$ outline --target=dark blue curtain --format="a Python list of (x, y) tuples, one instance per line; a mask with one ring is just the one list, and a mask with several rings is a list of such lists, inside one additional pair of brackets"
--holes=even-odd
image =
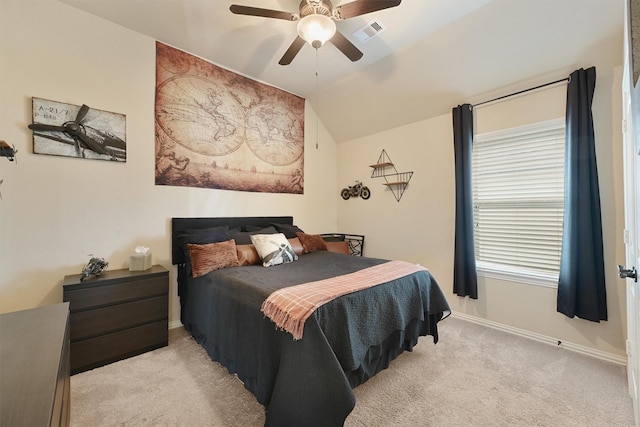
[(464, 104), (453, 109), (454, 150), (455, 156), (456, 202), (455, 235), (453, 292), (459, 296), (467, 296), (477, 300), (477, 278), (474, 243), (473, 210), (472, 176), (473, 111), (471, 105)]
[(607, 319), (607, 314), (601, 213), (592, 112), (591, 108), (596, 80), (596, 68), (592, 67), (586, 70), (581, 69), (571, 73), (567, 91), (566, 122), (565, 178), (564, 227), (560, 270), (558, 286), (557, 311), (571, 318), (575, 316), (597, 322)]

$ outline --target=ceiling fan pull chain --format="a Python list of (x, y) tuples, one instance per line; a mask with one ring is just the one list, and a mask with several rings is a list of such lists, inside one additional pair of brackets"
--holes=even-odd
[(318, 77), (318, 47), (315, 50), (315, 57), (316, 65), (315, 69), (316, 97), (316, 112), (315, 110), (316, 118), (316, 150), (319, 146), (319, 139), (318, 134), (319, 136), (319, 100)]

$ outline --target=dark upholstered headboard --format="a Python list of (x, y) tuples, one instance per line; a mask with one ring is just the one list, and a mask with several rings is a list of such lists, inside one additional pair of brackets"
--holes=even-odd
[(289, 216), (279, 216), (277, 217), (211, 217), (189, 218), (172, 218), (172, 264), (181, 264), (185, 262), (184, 254), (182, 249), (176, 240), (176, 232), (182, 230), (208, 228), (227, 224), (230, 228), (239, 227), (243, 227), (248, 225), (260, 227), (265, 227), (272, 223), (283, 224), (293, 224), (293, 217)]

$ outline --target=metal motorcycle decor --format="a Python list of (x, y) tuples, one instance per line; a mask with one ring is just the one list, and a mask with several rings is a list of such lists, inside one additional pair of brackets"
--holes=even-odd
[(83, 267), (81, 276), (79, 281), (83, 281), (91, 275), (99, 276), (108, 265), (108, 262), (101, 258), (94, 257), (91, 255), (90, 261)]
[(341, 196), (345, 201), (352, 197), (356, 198), (357, 197), (361, 197), (365, 200), (370, 198), (371, 193), (368, 187), (364, 185), (361, 181), (356, 180), (356, 184), (347, 188), (343, 188), (341, 191)]

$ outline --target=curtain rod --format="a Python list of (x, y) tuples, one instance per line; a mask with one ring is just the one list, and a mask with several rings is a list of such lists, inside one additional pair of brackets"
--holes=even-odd
[(559, 83), (570, 80), (570, 76), (565, 78), (561, 79), (551, 82), (539, 85), (538, 86), (526, 89), (520, 91), (505, 95), (486, 101), (471, 105), (474, 108), (485, 104), (500, 100), (506, 98), (514, 96), (541, 88)]

